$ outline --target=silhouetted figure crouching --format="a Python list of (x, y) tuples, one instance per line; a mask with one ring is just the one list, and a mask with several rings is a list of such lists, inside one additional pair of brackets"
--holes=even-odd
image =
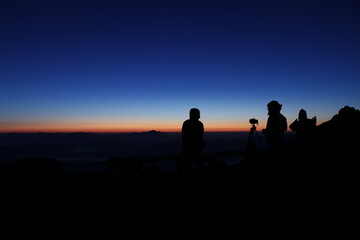
[(184, 166), (187, 173), (191, 172), (193, 161), (198, 168), (203, 168), (204, 164), (201, 159), (201, 156), (204, 145), (203, 134), (204, 136), (204, 129), (203, 122), (199, 121), (200, 117), (200, 111), (196, 108), (192, 108), (189, 114), (190, 118), (183, 123), (182, 128), (181, 134), (182, 140), (182, 157), (178, 160), (176, 168), (177, 173), (182, 173)]

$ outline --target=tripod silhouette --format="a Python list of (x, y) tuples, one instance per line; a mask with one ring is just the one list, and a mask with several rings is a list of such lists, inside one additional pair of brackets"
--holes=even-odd
[(257, 123), (252, 123), (252, 128), (251, 126), (250, 131), (248, 135), (248, 140), (251, 141), (252, 141), (252, 138), (254, 134), (255, 132), (258, 138), (259, 137), (258, 132), (257, 132), (255, 124)]
[(260, 139), (258, 133), (256, 129), (256, 124), (258, 124), (258, 120), (254, 119), (250, 119), (249, 121), (251, 125), (250, 131), (248, 135), (248, 141), (246, 145), (246, 150), (247, 148), (248, 153), (255, 153), (256, 149), (256, 145), (254, 141), (253, 140), (253, 136), (255, 133), (260, 141)]

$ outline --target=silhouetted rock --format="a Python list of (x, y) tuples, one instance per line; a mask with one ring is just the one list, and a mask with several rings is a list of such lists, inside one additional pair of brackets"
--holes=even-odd
[(340, 136), (351, 136), (355, 133), (359, 133), (360, 129), (358, 125), (360, 121), (360, 110), (358, 110), (353, 107), (345, 106), (339, 110), (338, 114), (334, 115), (331, 120), (330, 120), (319, 125), (318, 128), (319, 134), (330, 135), (331, 133), (336, 134)]
[(358, 156), (357, 148), (360, 142), (359, 140), (360, 128), (358, 125), (360, 122), (360, 111), (352, 107), (346, 106), (339, 110), (338, 114), (334, 115), (332, 119), (317, 126), (317, 138), (319, 149), (322, 153), (327, 153), (335, 157), (338, 156), (343, 156), (343, 160), (348, 157), (354, 156)]

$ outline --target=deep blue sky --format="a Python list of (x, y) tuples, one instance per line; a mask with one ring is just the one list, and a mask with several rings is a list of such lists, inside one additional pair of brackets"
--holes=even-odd
[(108, 131), (166, 129), (179, 130), (191, 107), (199, 107), (206, 129), (241, 130), (250, 128), (248, 119), (254, 117), (259, 119), (261, 127), (265, 127), (267, 115), (266, 103), (274, 99), (283, 104), (282, 112), (287, 118), (289, 124), (297, 118), (298, 111), (303, 107), (310, 117), (316, 115), (319, 123), (329, 120), (345, 104), (360, 109), (360, 5), (358, 1), (307, 1), (293, 0), (271, 1), (226, 1), (184, 1), (105, 1), (14, 1), (1, 2), (0, 14), (0, 132), (14, 130), (55, 131), (59, 130)]

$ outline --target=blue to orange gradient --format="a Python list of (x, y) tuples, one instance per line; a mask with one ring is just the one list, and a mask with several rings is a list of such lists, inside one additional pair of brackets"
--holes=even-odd
[(249, 118), (259, 118), (259, 129), (265, 128), (267, 117), (266, 103), (277, 99), (283, 106), (282, 112), (290, 123), (295, 120), (301, 107), (306, 110), (309, 117), (317, 116), (318, 124), (328, 120), (346, 105), (360, 109), (360, 35), (359, 6), (353, 1), (289, 1), (285, 0), (269, 1), (262, 0), (248, 1), (185, 1), (150, 2), (146, 1), (41, 1), (6, 1), (0, 9), (0, 30), (2, 34), (0, 41), (0, 132), (112, 132), (147, 131), (152, 130), (178, 132), (191, 107), (198, 107), (201, 112), (201, 119), (207, 131), (249, 131)]

